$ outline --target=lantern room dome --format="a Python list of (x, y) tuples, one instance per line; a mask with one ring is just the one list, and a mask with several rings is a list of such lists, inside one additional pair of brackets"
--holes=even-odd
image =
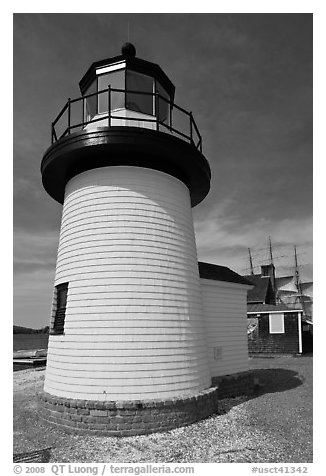
[(136, 55), (136, 50), (133, 44), (132, 44), (128, 42), (122, 46), (121, 51), (122, 55), (123, 55), (126, 57), (135, 57)]
[(166, 92), (170, 100), (173, 101), (175, 93), (175, 87), (168, 77), (158, 64), (147, 61), (136, 57), (136, 48), (130, 43), (125, 43), (120, 50), (123, 54), (92, 63), (92, 64), (79, 82), (81, 93), (84, 95), (93, 81), (99, 76), (106, 73), (121, 70), (132, 71), (152, 78), (159, 83)]

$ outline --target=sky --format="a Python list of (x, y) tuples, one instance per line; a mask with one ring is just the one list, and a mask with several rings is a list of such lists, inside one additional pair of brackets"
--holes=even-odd
[(78, 83), (92, 62), (120, 54), (122, 44), (129, 39), (135, 45), (138, 57), (159, 64), (176, 87), (175, 103), (192, 111), (203, 139), (203, 152), (210, 164), (212, 173), (211, 189), (204, 201), (193, 209), (198, 255), (200, 260), (227, 266), (241, 274), (249, 274), (248, 248), (251, 249), (256, 273), (268, 260), (268, 241), (271, 236), (277, 276), (291, 274), (293, 263), (293, 246), (297, 245), (302, 280), (312, 280), (312, 177), (313, 169), (312, 146), (312, 14), (222, 14), (216, 13), (176, 14), (112, 14), (59, 14), (15, 13), (13, 27), (13, 137), (14, 315), (14, 324), (38, 328), (49, 324), (62, 206), (45, 193), (41, 183), (40, 164), (44, 153), (50, 145), (50, 125), (69, 97), (74, 98), (80, 95)]

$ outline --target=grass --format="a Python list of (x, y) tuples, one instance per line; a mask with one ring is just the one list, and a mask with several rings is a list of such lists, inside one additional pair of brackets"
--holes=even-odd
[(261, 384), (260, 392), (253, 398), (240, 397), (221, 400), (219, 413), (203, 421), (181, 428), (162, 433), (124, 438), (85, 436), (77, 436), (68, 434), (39, 420), (37, 416), (39, 403), (36, 394), (43, 389), (44, 370), (32, 369), (14, 373), (14, 453), (34, 453), (34, 461), (65, 462), (123, 462), (134, 463), (138, 462), (193, 463), (235, 462), (252, 463), (312, 463), (312, 357), (306, 357), (277, 357), (268, 359), (260, 358), (250, 359), (250, 367), (258, 378)]

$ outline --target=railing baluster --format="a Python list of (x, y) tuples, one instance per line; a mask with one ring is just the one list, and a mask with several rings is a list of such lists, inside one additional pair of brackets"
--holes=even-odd
[[(156, 91), (149, 93), (142, 91), (137, 91), (133, 90), (128, 92), (139, 95), (140, 99), (144, 95), (153, 97), (153, 114), (150, 119), (144, 117), (141, 121), (146, 122), (157, 123), (154, 127), (157, 131), (167, 129), (171, 134), (175, 134), (189, 142), (198, 150), (202, 151), (202, 139), (192, 113), (187, 111), (171, 101), (162, 96)], [(108, 94), (107, 100), (108, 114), (108, 126), (112, 128), (112, 119), (126, 119), (124, 115), (120, 117), (116, 115), (112, 116), (112, 93), (127, 93), (127, 89), (121, 89), (113, 88), (109, 84), (107, 88), (75, 99), (69, 98), (64, 107), (51, 125), (51, 144), (55, 143), (58, 139), (55, 128), (58, 121), (65, 122), (63, 116), (67, 109), (68, 121), (68, 126), (63, 134), (58, 138), (71, 134), (71, 131), (84, 126), (89, 123), (95, 123), (98, 121), (103, 121), (103, 117), (94, 118), (88, 117), (87, 108), (87, 102), (88, 98), (98, 97), (101, 94)], [(179, 113), (186, 119), (185, 116), (189, 116), (189, 130), (182, 132), (183, 128), (178, 127), (174, 129), (175, 118), (172, 113), (176, 110)], [(78, 119), (73, 118), (72, 103), (82, 101), (82, 122), (77, 125)], [(167, 112), (167, 116), (161, 123), (160, 118), (160, 108), (163, 101), (167, 103), (169, 108)], [(135, 117), (132, 116), (128, 118), (131, 121), (139, 121), (140, 119), (135, 112)]]
[(70, 135), (71, 118), (71, 98), (68, 98), (68, 135)]
[(57, 137), (55, 129), (55, 124), (56, 123), (52, 122), (51, 133), (51, 138), (52, 144), (56, 141), (58, 140)]
[(111, 127), (111, 87), (112, 86), (108, 85), (108, 126)]

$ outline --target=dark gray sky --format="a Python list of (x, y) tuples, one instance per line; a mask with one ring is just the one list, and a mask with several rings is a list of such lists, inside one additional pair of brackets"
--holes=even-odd
[(244, 275), (248, 266), (247, 249), (252, 247), (255, 267), (267, 260), (268, 236), (272, 238), (276, 258), (285, 257), (275, 262), (278, 276), (290, 273), (293, 244), (298, 245), (303, 278), (310, 279), (312, 273), (312, 14), (72, 14), (14, 14), (14, 324), (40, 327), (48, 324), (51, 304), (60, 223), (61, 207), (46, 194), (41, 185), (40, 164), (43, 155), (50, 142), (50, 124), (69, 97), (79, 97), (78, 83), (92, 62), (120, 54), (121, 45), (127, 40), (129, 21), (130, 41), (135, 44), (138, 57), (158, 63), (176, 86), (176, 103), (192, 111), (203, 138), (203, 151), (210, 163), (212, 171), (211, 191), (205, 200), (193, 210), (199, 259), (228, 266)]

